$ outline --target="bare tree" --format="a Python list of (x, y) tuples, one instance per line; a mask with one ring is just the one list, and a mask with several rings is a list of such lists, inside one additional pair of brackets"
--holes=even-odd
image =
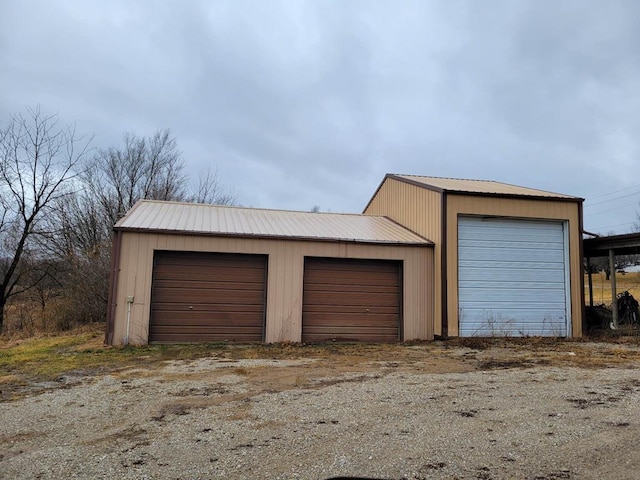
[(145, 139), (130, 133), (125, 135), (122, 146), (100, 150), (89, 163), (88, 167), (79, 180), (79, 188), (71, 195), (56, 203), (54, 214), (48, 217), (56, 227), (58, 232), (48, 244), (51, 257), (58, 259), (56, 276), (63, 279), (61, 298), (57, 299), (57, 309), (56, 324), (63, 328), (89, 322), (103, 320), (106, 313), (112, 232), (113, 225), (140, 199), (177, 200), (206, 203), (233, 204), (233, 196), (220, 183), (217, 171), (205, 170), (199, 177), (197, 187), (187, 182), (184, 165), (174, 139), (168, 130), (163, 130)]
[(201, 203), (221, 205), (236, 205), (235, 197), (232, 191), (227, 190), (222, 184), (220, 180), (219, 171), (216, 169), (212, 171), (210, 167), (200, 172), (197, 185), (193, 192), (189, 197), (189, 201), (196, 203)]
[(98, 203), (106, 226), (109, 230), (139, 199), (174, 200), (185, 200), (187, 195), (183, 160), (169, 129), (156, 132), (152, 137), (142, 138), (130, 133), (124, 134), (124, 144), (121, 148), (112, 147), (98, 152), (83, 178), (84, 183)]
[(11, 117), (7, 127), (0, 131), (0, 331), (4, 324), (5, 307), (9, 298), (31, 289), (46, 277), (46, 272), (34, 276), (25, 259), (37, 257), (38, 241), (51, 235), (51, 225), (44, 221), (52, 206), (70, 193), (77, 168), (88, 152), (91, 139), (76, 135), (74, 127), (61, 125), (56, 115), (44, 115), (37, 109), (27, 109), (27, 115), (18, 114)]

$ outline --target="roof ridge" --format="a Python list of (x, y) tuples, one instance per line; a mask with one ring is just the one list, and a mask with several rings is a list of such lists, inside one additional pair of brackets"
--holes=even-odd
[[(453, 177), (445, 177), (428, 175), (408, 174), (396, 174), (392, 173), (388, 175), (404, 177), (415, 177), (437, 179), (450, 180), (465, 181), (484, 182), (501, 183), (506, 185), (510, 185), (517, 186), (517, 185), (510, 184), (494, 180), (472, 179), (467, 178)], [(527, 187), (521, 187), (524, 188), (529, 188)]]
[[(248, 207), (237, 205), (225, 205), (202, 203), (183, 201), (160, 200), (148, 199), (143, 199), (138, 202), (145, 203), (153, 203), (175, 205), (195, 206), (243, 210), (264, 211), (307, 214), (322, 215), (332, 215), (355, 216), (362, 216), (362, 213), (348, 212), (314, 212), (301, 210), (285, 209), (258, 207)], [(367, 216), (384, 218), (384, 215), (369, 215)]]

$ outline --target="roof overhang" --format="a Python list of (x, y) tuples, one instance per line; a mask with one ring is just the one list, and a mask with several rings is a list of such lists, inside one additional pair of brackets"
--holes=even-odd
[(629, 255), (640, 254), (640, 233), (635, 233), (583, 239), (583, 246), (584, 256), (590, 258), (608, 256), (611, 249), (615, 255)]
[(399, 224), (388, 217), (355, 214), (319, 213), (248, 208), (147, 200), (141, 200), (134, 205), (114, 227), (115, 232), (151, 233), (229, 237), (253, 239), (294, 240), (404, 246), (433, 246), (433, 242)]

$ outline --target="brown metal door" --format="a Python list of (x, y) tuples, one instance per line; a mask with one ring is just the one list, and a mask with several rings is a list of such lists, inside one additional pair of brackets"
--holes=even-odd
[(160, 343), (203, 342), (259, 342), (263, 340), (263, 330), (265, 314), (265, 296), (267, 256), (262, 255), (160, 251), (155, 253), (153, 277), (149, 341)]
[(401, 263), (393, 261), (321, 258), (305, 258), (302, 342), (316, 342), (332, 340), (341, 341), (380, 342), (397, 342), (400, 338), (401, 312)]

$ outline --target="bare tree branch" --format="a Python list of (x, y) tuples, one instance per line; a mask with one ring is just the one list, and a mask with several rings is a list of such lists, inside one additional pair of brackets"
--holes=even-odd
[(27, 108), (27, 115), (19, 114), (13, 116), (8, 125), (0, 134), (0, 216), (1, 220), (0, 227), (0, 331), (4, 322), (4, 310), (8, 298), (30, 289), (43, 279), (36, 275), (27, 280), (25, 257), (36, 244), (34, 236), (47, 236), (46, 219), (55, 202), (68, 194), (67, 186), (76, 175), (75, 170), (89, 151), (90, 139), (76, 136), (74, 127), (60, 125), (57, 115), (43, 115), (39, 108), (31, 109)]

